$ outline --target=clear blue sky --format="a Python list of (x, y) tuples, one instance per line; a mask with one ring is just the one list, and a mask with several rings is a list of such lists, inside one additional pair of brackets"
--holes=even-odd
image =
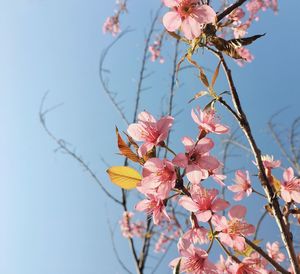
[[(110, 215), (113, 225), (121, 215), (120, 208), (112, 204), (76, 162), (61, 153), (54, 153), (56, 147), (43, 130), (39, 122), (38, 113), (40, 101), (46, 91), (50, 91), (47, 103), (48, 107), (63, 101), (64, 105), (49, 115), (48, 124), (55, 134), (71, 143), (109, 189), (118, 196), (119, 190), (110, 184), (105, 173), (106, 165), (100, 160), (103, 156), (110, 165), (121, 164), (121, 159), (115, 156), (114, 127), (126, 128), (102, 91), (98, 75), (100, 53), (112, 39), (102, 35), (102, 25), (106, 17), (112, 13), (115, 1), (93, 0), (88, 1), (72, 0), (0, 0), (1, 5), (0, 14), (0, 123), (1, 127), (0, 148), (0, 175), (0, 274), (71, 274), (124, 273), (114, 258), (107, 222)], [(270, 11), (264, 14), (251, 30), (251, 34), (266, 32), (267, 36), (260, 40), (251, 48), (256, 58), (253, 63), (241, 69), (232, 62), (233, 72), (247, 113), (265, 153), (272, 153), (280, 157), (278, 150), (274, 151), (275, 145), (266, 129), (266, 123), (271, 115), (281, 107), (291, 106), (280, 120), (289, 122), (299, 114), (299, 42), (299, 30), (296, 21), (300, 8), (299, 0), (279, 1), (280, 9), (276, 17)], [(122, 46), (117, 46), (107, 65), (113, 72), (110, 86), (120, 93), (120, 99), (126, 99), (125, 109), (130, 118), (136, 86), (137, 72), (141, 57), (145, 32), (150, 22), (149, 11), (156, 8), (159, 1), (149, 1), (129, 0), (129, 14), (123, 17), (124, 26), (138, 25), (139, 29), (124, 38)], [(144, 85), (154, 87), (144, 93), (141, 107), (157, 113), (161, 110), (161, 96), (168, 90), (169, 75), (166, 69), (171, 65), (167, 60), (166, 65), (150, 64), (149, 70), (158, 71)], [(177, 90), (176, 110), (183, 109), (176, 126), (179, 138), (186, 132), (195, 135), (195, 130), (190, 128), (190, 106), (185, 103), (201, 88), (198, 82), (192, 80)], [(126, 241), (119, 237), (119, 228), (116, 229), (118, 247), (126, 262), (131, 263)], [(172, 55), (171, 45), (164, 53), (167, 58)], [(218, 88), (222, 89), (226, 83), (219, 81)], [(165, 266), (162, 273), (167, 273)], [(183, 148), (175, 146), (178, 151)]]

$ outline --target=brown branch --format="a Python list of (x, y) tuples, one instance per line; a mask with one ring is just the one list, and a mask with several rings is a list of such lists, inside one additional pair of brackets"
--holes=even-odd
[(116, 96), (114, 92), (109, 89), (107, 82), (108, 81), (104, 79), (104, 72), (108, 72), (104, 67), (104, 62), (109, 52), (118, 41), (124, 36), (128, 33), (130, 32), (130, 30), (126, 30), (120, 34), (116, 39), (103, 50), (100, 58), (99, 67), (99, 76), (101, 84), (102, 84), (103, 90), (108, 97), (126, 125), (129, 125), (129, 122), (119, 103), (116, 100)]
[(50, 130), (47, 125), (46, 120), (46, 115), (51, 111), (55, 109), (55, 107), (48, 109), (44, 109), (44, 105), (48, 92), (46, 92), (41, 101), (39, 113), (40, 123), (41, 121), (42, 126), (47, 134), (58, 146), (58, 148), (77, 161), (89, 174), (96, 183), (100, 186), (101, 190), (105, 193), (107, 197), (111, 199), (116, 203), (120, 205), (122, 204), (122, 202), (113, 196), (103, 185), (96, 175), (84, 160), (67, 146), (67, 144), (65, 140), (57, 138)]
[(289, 229), (288, 221), (283, 215), (280, 208), (280, 205), (266, 174), (264, 166), (262, 161), (261, 152), (257, 145), (252, 133), (248, 120), (242, 108), (240, 100), (232, 77), (231, 71), (228, 66), (221, 52), (217, 52), (217, 55), (220, 60), (228, 82), (229, 84), (232, 100), (235, 109), (238, 115), (237, 120), (248, 141), (256, 161), (259, 171), (259, 177), (262, 186), (266, 194), (268, 202), (271, 205), (274, 216), (280, 231), (281, 236), (289, 257), (291, 263), (294, 270), (296, 274), (300, 274), (300, 267), (297, 262), (297, 257), (293, 245), (292, 235)]
[(157, 11), (152, 21), (148, 34), (146, 38), (145, 45), (143, 53), (142, 62), (139, 74), (139, 78), (137, 88), (136, 98), (135, 103), (133, 119), (133, 122), (135, 122), (137, 117), (137, 113), (139, 108), (140, 99), (140, 95), (142, 90), (142, 85), (144, 78), (144, 73), (145, 73), (147, 57), (148, 53), (148, 49), (150, 44), (150, 40), (154, 31), (155, 24), (159, 16), (160, 11), (162, 7), (162, 4), (159, 9)]
[(221, 13), (217, 15), (217, 22), (221, 21), (222, 19), (232, 12), (232, 11), (240, 6), (246, 2), (248, 0), (239, 0), (237, 1), (222, 12)]
[(258, 232), (265, 217), (267, 216), (268, 212), (267, 213), (266, 209), (260, 218), (256, 226), (256, 232), (255, 230), (254, 240), (256, 240), (258, 236)]
[(124, 263), (120, 257), (119, 253), (116, 247), (114, 237), (114, 232), (111, 226), (110, 220), (107, 217), (107, 222), (109, 229), (112, 243), (112, 247), (114, 252), (116, 256), (116, 258), (120, 265), (127, 273), (132, 274), (132, 272), (126, 267)]
[(245, 237), (244, 238), (247, 244), (257, 252), (271, 264), (275, 269), (281, 273), (286, 274), (290, 274), (290, 272), (286, 270), (279, 264), (266, 253), (263, 249), (256, 245), (251, 241)]
[[(169, 98), (168, 115), (172, 115), (173, 109), (174, 94), (176, 81), (176, 77), (177, 63), (179, 47), (179, 40), (176, 40), (173, 62), (173, 65), (171, 78), (170, 93)], [(170, 139), (171, 132), (167, 135), (166, 145), (168, 147)], [(166, 158), (167, 154), (167, 150), (165, 150), (164, 158)]]

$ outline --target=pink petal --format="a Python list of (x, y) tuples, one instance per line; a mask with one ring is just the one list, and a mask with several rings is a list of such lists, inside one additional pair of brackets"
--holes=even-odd
[[(197, 114), (194, 110), (193, 108), (191, 111), (192, 120), (193, 119), (196, 124), (200, 125), (201, 124), (201, 120), (200, 119), (198, 114), (197, 116)], [(200, 108), (199, 107), (198, 111), (202, 112)]]
[(291, 202), (291, 196), (289, 192), (284, 189), (281, 189), (281, 196), (283, 200), (287, 203)]
[(219, 124), (215, 124), (215, 133), (219, 134), (223, 134), (228, 132), (229, 130), (229, 128), (227, 126)]
[(187, 166), (188, 162), (188, 160), (185, 154), (184, 153), (181, 153), (177, 154), (173, 160), (172, 159), (173, 164), (179, 167), (185, 168)]
[(127, 130), (127, 133), (136, 141), (144, 141), (144, 136), (143, 138), (142, 132), (144, 131), (142, 126), (140, 124), (134, 123), (132, 124), (130, 124)]
[(226, 201), (220, 198), (218, 198), (213, 202), (212, 207), (213, 208), (211, 208), (213, 212), (217, 212), (225, 209), (230, 206), (229, 202)]
[(189, 165), (186, 169), (186, 175), (189, 181), (193, 184), (199, 184), (201, 180), (207, 178), (208, 174), (207, 172), (207, 174), (197, 166), (193, 165)]
[(163, 0), (165, 6), (169, 7), (170, 8), (174, 7), (178, 5), (178, 1), (176, 0)]
[(200, 140), (197, 145), (197, 151), (198, 151), (202, 154), (203, 154), (210, 151), (214, 146), (214, 144), (212, 140), (213, 139), (208, 138), (204, 138)]
[(231, 219), (234, 218), (242, 219), (246, 214), (247, 210), (246, 207), (239, 205), (235, 205), (237, 206), (234, 206), (229, 210), (228, 215)]
[(240, 185), (230, 185), (232, 186), (227, 186), (228, 189), (233, 192), (239, 192), (243, 191), (243, 187)]
[(201, 5), (201, 6), (197, 8), (194, 12), (195, 16), (196, 14), (196, 19), (199, 23), (203, 24), (214, 23), (216, 19), (216, 15), (215, 11), (209, 6), (207, 5)]
[(138, 119), (138, 120), (146, 122), (156, 123), (156, 119), (149, 113), (145, 111), (140, 113), (139, 112)]
[(236, 201), (238, 201), (242, 200), (245, 196), (245, 192), (242, 191), (240, 192), (236, 194), (235, 194), (233, 199)]
[[(144, 172), (144, 170), (148, 171), (152, 173), (156, 173), (157, 172), (161, 169), (162, 169), (164, 165), (162, 161), (158, 158), (152, 158), (148, 160), (144, 165), (143, 172)], [(144, 173), (143, 174), (144, 177)]]
[(220, 238), (221, 242), (225, 244), (230, 247), (234, 247), (233, 246), (234, 243), (232, 239), (228, 234), (224, 233), (219, 233), (218, 236)]
[(293, 199), (295, 202), (300, 203), (300, 192), (293, 191), (291, 194), (292, 199)]
[(177, 12), (171, 11), (165, 14), (163, 18), (163, 24), (168, 31), (173, 32), (177, 30), (180, 26), (182, 22), (181, 19), (180, 15)]
[(212, 214), (211, 210), (205, 210), (207, 211), (197, 213), (196, 215), (198, 220), (202, 222), (206, 222), (210, 220), (212, 216)]
[(291, 181), (294, 177), (294, 172), (292, 168), (290, 167), (284, 171), (283, 175), (283, 179), (287, 182)]
[(190, 40), (194, 39), (195, 38), (200, 36), (201, 32), (201, 27), (199, 23), (196, 20), (189, 16), (184, 20), (183, 21), (181, 25), (182, 32), (183, 32), (185, 37)]
[(178, 203), (183, 207), (189, 211), (194, 212), (198, 211), (198, 209), (199, 209), (197, 205), (190, 197), (185, 196), (181, 198)]
[(186, 136), (181, 139), (181, 140), (184, 146), (188, 147), (193, 146), (194, 146), (195, 143), (194, 142), (192, 138)]
[(198, 163), (201, 168), (208, 170), (213, 170), (218, 168), (219, 166), (219, 161), (215, 158), (211, 156), (202, 156), (199, 162)]
[(139, 147), (138, 152), (139, 156), (141, 157), (147, 154), (147, 152), (149, 152), (154, 146), (154, 144), (152, 143), (148, 143), (148, 142), (143, 144)]
[(157, 127), (159, 132), (165, 132), (167, 133), (171, 127), (173, 123), (174, 119), (174, 118), (170, 116), (165, 116), (167, 117), (162, 117), (157, 123)]
[(141, 201), (136, 204), (135, 209), (138, 211), (146, 211), (148, 208), (149, 204), (149, 200), (145, 199)]

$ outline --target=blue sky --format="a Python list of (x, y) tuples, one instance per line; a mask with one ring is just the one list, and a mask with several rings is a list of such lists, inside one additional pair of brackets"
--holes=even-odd
[[(99, 60), (102, 50), (112, 41), (111, 37), (102, 35), (102, 25), (106, 17), (112, 13), (115, 1), (43, 0), (0, 0), (0, 33), (1, 37), (0, 50), (0, 121), (2, 132), (0, 139), (1, 162), (0, 201), (0, 272), (6, 274), (65, 274), (124, 273), (114, 258), (107, 222), (108, 217), (114, 225), (121, 215), (120, 209), (109, 201), (96, 184), (77, 163), (67, 156), (55, 151), (56, 147), (43, 130), (39, 122), (38, 114), (40, 102), (46, 91), (50, 91), (46, 105), (65, 104), (48, 115), (48, 125), (56, 135), (71, 143), (109, 189), (118, 196), (120, 190), (109, 184), (101, 156), (111, 165), (120, 164), (123, 160), (115, 155), (114, 126), (125, 127), (102, 90), (98, 76)], [(242, 101), (263, 151), (281, 157), (266, 128), (266, 123), (272, 114), (283, 107), (290, 106), (278, 120), (287, 124), (299, 115), (299, 40), (296, 20), (300, 6), (299, 0), (279, 1), (279, 14), (275, 16), (269, 11), (261, 16), (261, 20), (254, 25), (250, 34), (267, 32), (266, 36), (250, 47), (255, 56), (254, 62), (241, 69), (230, 61)], [(131, 121), (133, 101), (145, 34), (150, 21), (149, 12), (157, 7), (159, 1), (147, 1), (129, 0), (129, 14), (123, 17), (124, 26), (140, 26), (122, 39), (122, 44), (116, 46), (106, 65), (112, 72), (110, 85), (119, 95), (120, 100), (125, 99), (124, 108)], [(167, 70), (172, 64), (168, 59), (173, 53), (172, 42), (164, 54), (168, 60), (165, 65), (149, 64), (148, 71), (157, 71), (144, 84), (153, 88), (143, 93), (141, 108), (158, 114), (161, 110), (161, 96), (169, 89), (169, 74)], [(175, 127), (178, 139), (185, 133), (196, 134), (195, 128), (191, 128), (190, 107), (198, 104), (185, 104), (201, 87), (196, 80), (190, 80), (176, 91), (176, 110), (183, 110)], [(126, 262), (131, 263), (126, 241), (121, 238), (116, 228), (118, 248)], [(182, 75), (182, 80), (191, 79), (195, 72), (189, 71)], [(216, 86), (224, 90), (225, 83), (221, 77)], [(174, 139), (173, 143), (177, 151), (183, 150), (178, 141)], [(205, 52), (203, 60), (211, 61)], [(208, 64), (214, 67), (215, 63)]]

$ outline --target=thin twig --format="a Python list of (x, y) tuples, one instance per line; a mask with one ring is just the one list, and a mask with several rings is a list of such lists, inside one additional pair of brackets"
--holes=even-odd
[(132, 274), (132, 272), (126, 267), (124, 263), (120, 257), (118, 250), (116, 247), (114, 237), (114, 232), (111, 225), (109, 218), (107, 218), (107, 222), (109, 229), (111, 238), (112, 246), (114, 252), (116, 256), (116, 258), (120, 265), (127, 273)]
[(126, 125), (129, 125), (129, 122), (119, 103), (117, 102), (115, 97), (115, 93), (110, 90), (104, 78), (104, 72), (108, 72), (104, 68), (104, 61), (105, 61), (108, 54), (115, 44), (123, 37), (128, 33), (132, 31), (133, 30), (125, 30), (125, 31), (115, 38), (112, 43), (107, 46), (102, 52), (100, 59), (99, 66), (99, 74), (101, 85), (102, 83), (103, 90), (108, 97)]
[(47, 108), (49, 109), (44, 109), (44, 104), (48, 94), (48, 92), (46, 92), (41, 101), (40, 107), (39, 114), (40, 121), (44, 129), (47, 134), (58, 146), (61, 150), (74, 159), (86, 170), (95, 182), (99, 185), (101, 189), (107, 196), (108, 197), (118, 204), (121, 205), (122, 203), (119, 199), (115, 198), (103, 185), (96, 175), (84, 160), (73, 151), (66, 145), (66, 141), (62, 139), (57, 138), (50, 130), (47, 125), (46, 121), (46, 117), (49, 112), (54, 110), (57, 107)]
[(262, 186), (267, 196), (267, 199), (272, 208), (273, 214), (277, 223), (278, 227), (280, 231), (281, 237), (286, 248), (291, 263), (294, 270), (296, 274), (300, 274), (300, 267), (297, 262), (297, 257), (293, 245), (292, 235), (289, 228), (288, 224), (288, 220), (283, 215), (281, 211), (277, 196), (275, 194), (266, 174), (264, 166), (262, 161), (261, 152), (257, 145), (252, 133), (247, 117), (244, 112), (241, 105), (239, 97), (232, 77), (231, 72), (221, 52), (217, 52), (217, 55), (220, 60), (228, 82), (230, 89), (232, 101), (236, 112), (238, 113), (237, 121), (239, 122), (240, 126), (244, 133), (248, 141), (256, 161), (259, 171), (259, 177)]
[(281, 273), (286, 274), (290, 274), (290, 272), (286, 270), (279, 264), (266, 253), (263, 249), (256, 245), (251, 241), (245, 237), (244, 238), (247, 244), (257, 252), (271, 264), (275, 269)]
[(254, 240), (255, 240), (257, 239), (259, 230), (264, 219), (267, 215), (268, 213), (269, 212), (265, 211), (264, 212), (260, 218), (256, 226), (256, 232), (255, 230)]
[[(169, 100), (168, 111), (168, 115), (172, 115), (173, 109), (174, 94), (176, 82), (176, 78), (177, 62), (179, 50), (179, 40), (176, 40), (174, 55), (173, 60), (173, 65), (171, 79), (170, 91)], [(166, 145), (168, 147), (170, 139), (171, 132), (167, 135)], [(167, 154), (167, 150), (165, 150), (164, 158), (166, 158)]]
[(222, 19), (232, 12), (232, 11), (240, 6), (248, 0), (239, 0), (234, 3), (234, 4), (230, 6), (222, 12), (221, 13), (217, 15), (217, 22), (221, 21)]

